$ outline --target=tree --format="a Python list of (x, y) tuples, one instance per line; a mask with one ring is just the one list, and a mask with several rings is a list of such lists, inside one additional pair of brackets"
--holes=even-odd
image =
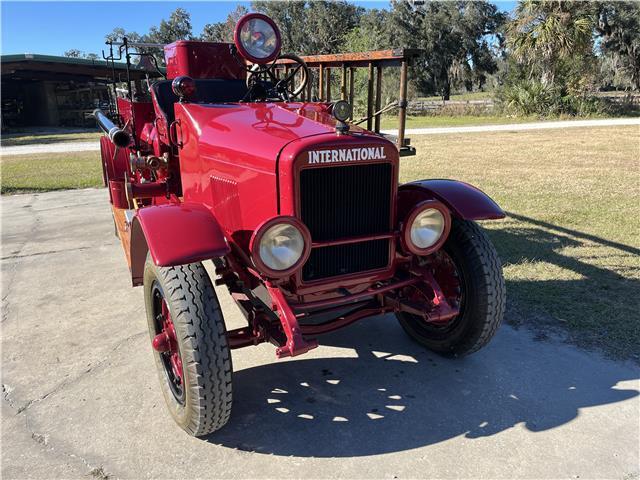
[(80, 50), (76, 49), (71, 49), (66, 51), (65, 50), (64, 55), (65, 57), (74, 58), (82, 58), (83, 54)]
[(255, 10), (262, 12), (274, 19), (281, 32), (283, 41), (283, 51), (300, 54), (317, 54), (334, 53), (342, 50), (347, 35), (358, 23), (364, 9), (341, 0), (337, 1), (316, 0), (312, 1), (293, 1), (287, 2), (255, 1), (251, 4)]
[[(129, 42), (133, 42), (156, 43), (164, 45), (171, 43), (177, 40), (188, 40), (193, 38), (190, 14), (181, 8), (177, 8), (170, 16), (168, 20), (161, 20), (159, 26), (152, 26), (147, 34), (141, 35), (136, 32), (127, 32), (123, 27), (116, 27), (104, 37), (106, 41), (120, 42), (126, 37)], [(139, 53), (153, 54), (159, 64), (164, 64), (164, 53), (162, 48), (136, 48)], [(137, 55), (138, 59), (134, 63), (140, 62), (143, 59)]]
[(514, 19), (507, 26), (508, 45), (516, 61), (525, 66), (528, 70), (530, 79), (539, 77), (544, 85), (549, 86), (554, 84), (557, 75), (567, 62), (580, 56), (591, 56), (593, 51), (592, 36), (594, 28), (594, 19), (592, 7), (588, 2), (575, 2), (556, 0), (522, 0), (516, 8)]
[(161, 20), (159, 26), (152, 26), (148, 34), (144, 36), (145, 42), (167, 44), (180, 40), (189, 40), (193, 39), (192, 32), (192, 28), (190, 14), (185, 10), (181, 8), (177, 8), (170, 16), (168, 20)]
[(485, 1), (475, 2), (470, 1), (444, 2), (431, 1), (420, 4), (393, 0), (390, 21), (391, 40), (396, 47), (418, 48), (423, 52), (417, 59), (412, 70), (416, 85), (423, 93), (439, 93), (448, 101), (453, 85), (465, 86), (469, 89), (476, 85), (482, 87), (487, 75), (497, 71), (495, 54), (492, 50), (491, 38), (501, 39), (500, 28), (505, 20), (505, 15), (498, 11), (496, 6)]
[(66, 57), (73, 58), (81, 58), (86, 59), (95, 60), (99, 59), (98, 55), (94, 53), (86, 53), (80, 50), (76, 49), (71, 49), (64, 52), (64, 56)]
[(390, 12), (386, 10), (371, 9), (362, 14), (357, 25), (347, 33), (341, 51), (346, 52), (359, 52), (363, 51), (387, 49), (392, 44), (389, 28), (390, 16)]
[(583, 115), (600, 112), (605, 106), (593, 94), (597, 87), (597, 75), (598, 65), (604, 65), (596, 56), (595, 42), (600, 5), (593, 2), (575, 2), (552, 0), (522, 0), (517, 6), (513, 20), (507, 26), (507, 48), (510, 58), (503, 89), (499, 94), (503, 104), (515, 113), (536, 113), (542, 115), (566, 114)]
[(128, 41), (135, 42), (140, 42), (142, 37), (136, 32), (126, 32), (124, 28), (120, 27), (116, 27), (109, 33), (105, 37), (106, 41), (120, 42), (126, 37)]
[[(391, 44), (391, 37), (389, 29), (389, 22), (390, 12), (386, 10), (371, 9), (363, 13), (357, 26), (350, 31), (346, 36), (341, 49), (342, 52), (360, 52), (364, 51), (388, 49)], [(367, 108), (368, 80), (368, 73), (366, 69), (357, 68), (355, 72), (354, 83), (354, 109), (355, 116), (364, 116)], [(395, 68), (383, 68), (381, 106), (385, 106), (398, 99), (399, 69)], [(337, 83), (334, 91), (339, 91), (339, 84)], [(335, 77), (336, 82), (340, 79)]]
[(627, 75), (631, 83), (636, 90), (640, 90), (640, 4), (633, 2), (608, 2), (599, 4), (598, 21), (596, 31), (602, 37), (601, 50), (604, 55), (612, 57), (611, 67), (619, 66), (622, 71)]
[(249, 13), (246, 7), (238, 5), (235, 10), (228, 14), (227, 19), (223, 22), (219, 22), (211, 24), (206, 24), (200, 37), (201, 40), (211, 42), (225, 42), (229, 43), (233, 42), (233, 36), (235, 27), (239, 19), (243, 16)]

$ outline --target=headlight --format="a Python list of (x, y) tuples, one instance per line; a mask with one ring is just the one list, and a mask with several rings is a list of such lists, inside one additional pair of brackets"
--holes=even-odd
[(253, 260), (258, 270), (269, 276), (276, 277), (286, 276), (301, 266), (308, 257), (310, 248), (310, 235), (307, 228), (294, 217), (277, 217), (264, 223), (253, 235), (250, 246)]
[(174, 78), (172, 82), (172, 88), (173, 92), (181, 101), (186, 100), (191, 100), (195, 96), (196, 92), (196, 84), (194, 80), (190, 77), (186, 76), (179, 76)]
[(404, 233), (403, 238), (406, 249), (415, 254), (420, 255), (427, 255), (440, 248), (446, 239), (450, 228), (450, 214), (444, 205), (436, 201), (425, 201), (416, 206), (407, 218), (404, 228)]
[(333, 104), (332, 111), (333, 116), (339, 121), (345, 122), (351, 117), (352, 111), (352, 107), (348, 102), (343, 100), (339, 100)]
[(434, 245), (440, 238), (444, 231), (445, 223), (443, 214), (437, 209), (428, 208), (419, 213), (414, 220), (411, 226), (411, 230), (410, 234), (412, 243), (417, 247), (421, 249), (425, 249)]
[(241, 18), (237, 24), (234, 33), (234, 40), (236, 47), (241, 55), (251, 62), (259, 64), (269, 63), (274, 60), (279, 54), (281, 43), (280, 33), (276, 25), (273, 20), (265, 15), (257, 13), (251, 13)]

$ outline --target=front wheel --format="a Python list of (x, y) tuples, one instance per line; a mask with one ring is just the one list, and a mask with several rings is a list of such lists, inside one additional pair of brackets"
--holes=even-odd
[(454, 219), (449, 237), (442, 250), (434, 255), (435, 272), (434, 276), (442, 288), (446, 296), (459, 306), (460, 313), (443, 326), (428, 323), (418, 316), (402, 312), (396, 314), (401, 325), (410, 337), (431, 350), (447, 356), (462, 356), (475, 352), (487, 344), (494, 335), (503, 318), (505, 308), (506, 294), (504, 280), (500, 261), (494, 247), (479, 226), (474, 222)]
[(230, 417), (232, 401), (232, 366), (224, 322), (215, 291), (201, 262), (173, 267), (157, 267), (148, 255), (144, 273), (144, 290), (148, 324), (162, 391), (168, 408), (176, 423), (191, 435), (196, 436), (206, 435), (223, 427)]

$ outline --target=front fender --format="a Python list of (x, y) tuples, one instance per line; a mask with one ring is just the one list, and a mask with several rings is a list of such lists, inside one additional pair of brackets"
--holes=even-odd
[(398, 190), (398, 218), (403, 219), (416, 204), (427, 199), (437, 199), (444, 203), (450, 210), (453, 216), (466, 220), (500, 219), (505, 217), (504, 211), (485, 193), (471, 185), (460, 181), (438, 179), (436, 180), (421, 180), (401, 185)]
[(130, 259), (133, 285), (142, 285), (147, 251), (156, 265), (164, 267), (180, 265), (201, 261), (226, 255), (230, 249), (223, 232), (213, 214), (204, 205), (184, 203), (145, 207), (139, 210), (133, 218), (131, 226)]

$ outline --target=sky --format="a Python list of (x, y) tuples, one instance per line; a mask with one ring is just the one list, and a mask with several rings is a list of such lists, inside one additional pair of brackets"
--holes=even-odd
[[(116, 27), (121, 27), (128, 31), (135, 31), (141, 34), (146, 33), (152, 25), (158, 25), (162, 19), (166, 19), (176, 8), (181, 7), (190, 12), (194, 34), (199, 36), (205, 24), (223, 21), (230, 12), (240, 3), (250, 9), (250, 2), (221, 1), (181, 2), (166, 1), (130, 2), (121, 1), (101, 2), (74, 1), (68, 2), (11, 2), (2, 0), (0, 4), (1, 28), (1, 38), (0, 53), (5, 54), (28, 53), (55, 55), (61, 55), (66, 51), (74, 48), (89, 53), (100, 53), (104, 46), (104, 36)], [(377, 1), (352, 1), (352, 3), (368, 8), (388, 8), (389, 2), (385, 0)], [(501, 10), (510, 11), (515, 5), (516, 1), (495, 1)]]

